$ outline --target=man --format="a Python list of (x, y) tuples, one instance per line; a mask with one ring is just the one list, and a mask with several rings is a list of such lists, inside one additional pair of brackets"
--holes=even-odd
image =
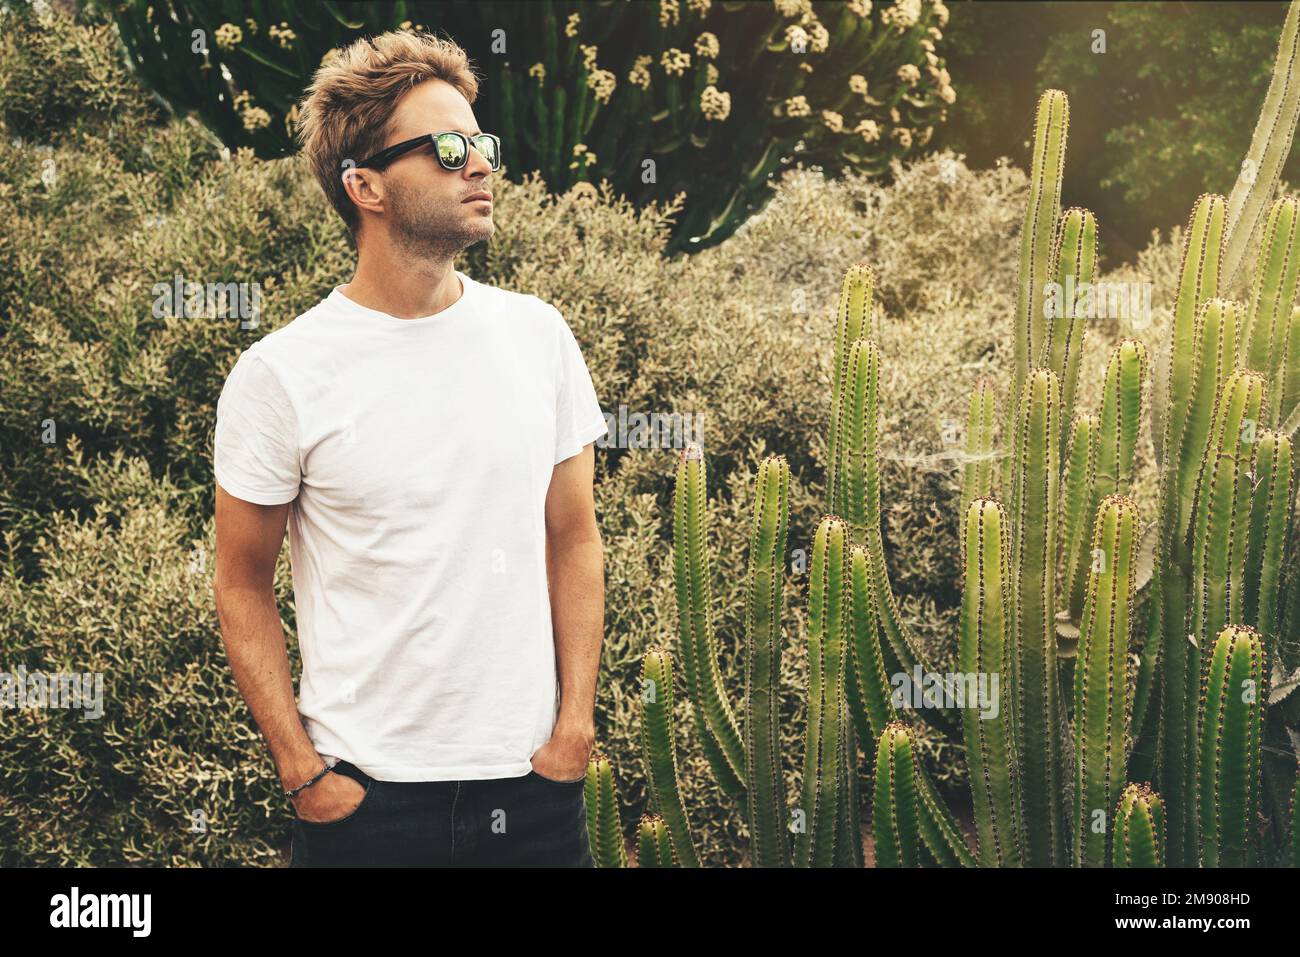
[[(244, 351), (229, 374), (218, 405), (215, 443), (217, 566), (214, 585), (224, 643), (239, 687), (265, 738), (295, 812), (291, 865), (593, 865), (585, 828), (584, 775), (594, 740), (594, 696), (603, 627), (603, 561), (593, 502), (594, 441), (607, 427), (575, 338), (557, 309), (537, 298), (487, 286), (452, 268), (455, 255), (494, 233), (488, 177), (499, 165), (499, 142), (480, 131), (472, 108), (478, 83), (460, 46), (430, 35), (391, 33), (356, 43), (321, 65), (301, 107), (300, 137), (313, 173), (356, 240), (356, 273), (314, 307)], [(273, 573), (287, 523), (303, 669), (297, 706), (273, 589)]]

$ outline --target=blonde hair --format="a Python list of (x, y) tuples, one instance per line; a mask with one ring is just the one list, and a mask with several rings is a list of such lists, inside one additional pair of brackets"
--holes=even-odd
[(300, 108), (297, 135), (312, 170), (331, 204), (356, 236), (360, 218), (344, 187), (345, 161), (359, 162), (382, 149), (398, 99), (408, 90), (429, 79), (441, 79), (453, 85), (471, 105), (477, 97), (479, 81), (463, 48), (450, 39), (423, 33), (391, 31), (372, 38), (361, 38), (334, 55), (328, 54), (313, 77)]

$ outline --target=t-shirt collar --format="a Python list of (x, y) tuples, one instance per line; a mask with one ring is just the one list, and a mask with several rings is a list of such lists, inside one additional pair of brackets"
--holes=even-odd
[(474, 294), (475, 281), (459, 270), (452, 270), (462, 283), (462, 295), (451, 305), (436, 313), (412, 319), (403, 319), (362, 305), (349, 298), (341, 290), (341, 285), (333, 287), (325, 301), (334, 310), (345, 315), (392, 324), (407, 326), (417, 326), (446, 321), (472, 309), (471, 301)]

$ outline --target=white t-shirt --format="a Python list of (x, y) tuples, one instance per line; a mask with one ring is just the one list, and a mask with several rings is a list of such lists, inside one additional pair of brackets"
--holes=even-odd
[(483, 285), (457, 270), (464, 292), (450, 308), (409, 321), (360, 306), (335, 289), (313, 308), (243, 351), (228, 377), (219, 400), (214, 445), (215, 480), (231, 495), (256, 504), (292, 503), (288, 527), (302, 668), (299, 708), (307, 733), (323, 758), (349, 760), (375, 779), (393, 781), (464, 780), (522, 776), (531, 770), (530, 756), (552, 736), (559, 700), (545, 557), (544, 503), (554, 467), (608, 430), (578, 343), (558, 310), (538, 298)]

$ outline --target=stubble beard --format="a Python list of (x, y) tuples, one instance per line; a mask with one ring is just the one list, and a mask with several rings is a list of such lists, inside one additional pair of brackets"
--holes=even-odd
[(391, 201), (390, 206), (395, 239), (405, 254), (412, 258), (430, 260), (452, 260), (467, 247), (491, 237), (494, 229), (490, 216), (478, 215), (466, 216), (462, 208), (441, 202), (423, 192), (409, 192), (395, 185), (390, 188)]

